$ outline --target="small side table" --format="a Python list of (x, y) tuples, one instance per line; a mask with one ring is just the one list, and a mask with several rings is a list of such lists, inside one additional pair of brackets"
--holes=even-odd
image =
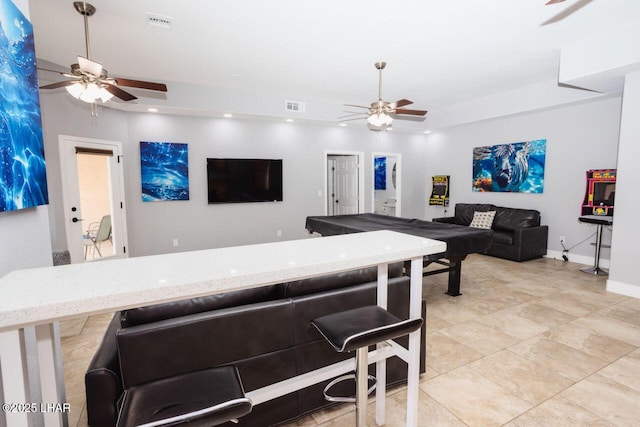
[(589, 274), (600, 275), (608, 275), (608, 270), (599, 267), (599, 263), (602, 240), (602, 229), (604, 225), (613, 225), (613, 217), (609, 216), (585, 215), (578, 218), (580, 222), (595, 224), (597, 227), (596, 235), (595, 252), (594, 264), (593, 267), (582, 268), (581, 271)]

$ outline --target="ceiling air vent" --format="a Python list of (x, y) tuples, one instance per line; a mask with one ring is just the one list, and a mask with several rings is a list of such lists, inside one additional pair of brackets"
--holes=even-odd
[(287, 112), (304, 113), (305, 113), (305, 104), (304, 102), (294, 101), (285, 101), (285, 109)]
[(173, 19), (172, 17), (165, 16), (153, 13), (147, 12), (147, 19), (150, 26), (158, 27), (166, 29), (170, 29)]

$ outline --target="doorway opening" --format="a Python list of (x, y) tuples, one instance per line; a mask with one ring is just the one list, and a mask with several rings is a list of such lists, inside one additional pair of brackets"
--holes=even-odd
[(59, 136), (65, 228), (67, 245), (72, 263), (91, 261), (113, 257), (127, 257), (127, 240), (122, 153), (121, 143), (117, 142), (64, 136)]
[(326, 215), (358, 214), (364, 211), (364, 174), (362, 169), (364, 154), (361, 152), (333, 152), (325, 151), (325, 211)]
[(373, 153), (373, 176), (372, 193), (373, 207), (372, 212), (381, 215), (394, 216), (401, 217), (401, 154), (395, 153)]

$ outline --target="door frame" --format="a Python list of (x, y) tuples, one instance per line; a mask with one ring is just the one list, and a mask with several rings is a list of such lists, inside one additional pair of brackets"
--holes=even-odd
[(76, 147), (99, 150), (109, 150), (113, 152), (113, 157), (109, 162), (109, 176), (111, 203), (113, 246), (116, 258), (128, 257), (128, 236), (126, 222), (126, 215), (124, 183), (124, 170), (122, 148), (122, 143), (118, 141), (112, 141), (64, 135), (58, 135), (59, 148), (63, 206), (65, 232), (67, 247), (70, 253), (71, 263), (84, 262), (84, 258), (82, 241), (78, 237), (78, 230), (71, 219), (83, 212), (72, 212), (72, 206), (80, 206), (80, 201)]
[(365, 204), (364, 177), (365, 173), (364, 152), (358, 151), (324, 150), (324, 163), (323, 167), (324, 171), (324, 209), (325, 215), (328, 215), (328, 195), (329, 191), (328, 180), (328, 168), (329, 156), (343, 156), (348, 155), (357, 157), (358, 165), (358, 213), (365, 213)]
[[(372, 169), (376, 157), (394, 157), (396, 160), (396, 199), (395, 217), (401, 217), (402, 191), (402, 181), (401, 177), (402, 163), (402, 157), (401, 153), (381, 152), (373, 152), (371, 159)], [(375, 212), (375, 173), (372, 173), (371, 198), (371, 212)]]

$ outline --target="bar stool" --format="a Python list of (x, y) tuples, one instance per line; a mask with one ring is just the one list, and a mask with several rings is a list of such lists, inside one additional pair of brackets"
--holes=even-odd
[(173, 426), (186, 424), (190, 427), (211, 427), (230, 421), (236, 422), (238, 418), (251, 412), (252, 402), (245, 395), (236, 366), (223, 366), (174, 376), (134, 386), (125, 391), (124, 399), (116, 427), (142, 427)]
[[(373, 389), (367, 390), (368, 370), (368, 346), (403, 336), (415, 331), (420, 328), (423, 322), (422, 318), (401, 320), (384, 309), (378, 306), (365, 306), (324, 316), (315, 319), (310, 322), (338, 352), (350, 352), (356, 349), (356, 368), (355, 372), (356, 384), (356, 398), (355, 396), (357, 426), (366, 426), (366, 414), (367, 396)], [(332, 382), (329, 386), (342, 379), (342, 377)]]

